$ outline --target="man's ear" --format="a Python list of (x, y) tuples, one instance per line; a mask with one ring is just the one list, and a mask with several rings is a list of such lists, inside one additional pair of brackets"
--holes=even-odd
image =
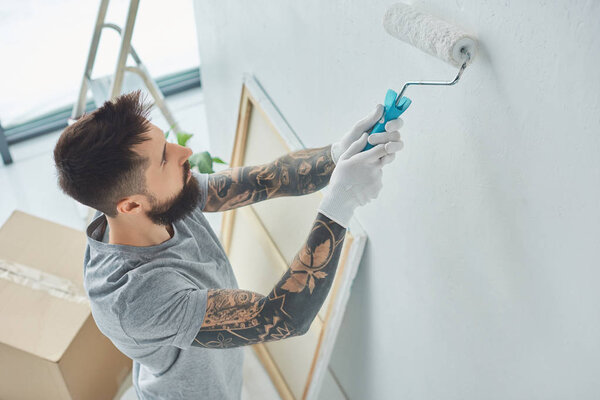
[(117, 207), (117, 212), (124, 214), (139, 214), (142, 210), (142, 205), (140, 199), (136, 196), (128, 197), (118, 202)]

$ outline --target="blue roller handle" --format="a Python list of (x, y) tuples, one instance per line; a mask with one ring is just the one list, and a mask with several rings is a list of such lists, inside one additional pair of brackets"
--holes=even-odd
[[(395, 105), (397, 94), (394, 90), (389, 89), (386, 94), (384, 105), (385, 108), (381, 119), (375, 124), (371, 130), (367, 132), (369, 134), (383, 132), (385, 131), (385, 124), (389, 121), (397, 118), (411, 105), (411, 101), (408, 97), (403, 96), (398, 103), (398, 106)], [(363, 151), (373, 148), (374, 146), (367, 142), (367, 143)]]

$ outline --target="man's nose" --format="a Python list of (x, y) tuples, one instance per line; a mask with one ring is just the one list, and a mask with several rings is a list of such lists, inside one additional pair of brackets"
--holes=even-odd
[(185, 147), (182, 146), (183, 151), (182, 153), (181, 164), (185, 163), (185, 162), (193, 153), (193, 152), (191, 148)]

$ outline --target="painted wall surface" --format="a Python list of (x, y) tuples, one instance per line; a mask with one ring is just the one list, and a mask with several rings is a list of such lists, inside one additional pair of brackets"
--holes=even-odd
[[(370, 237), (330, 365), (350, 399), (600, 399), (600, 69), (600, 1), (525, 1), (435, 0), (417, 3), (425, 10), (475, 33), (480, 41), (480, 53), (455, 87), (411, 87), (406, 94), (413, 100), (401, 132), (406, 146), (384, 170), (384, 186), (378, 198), (355, 213)], [(195, 9), (212, 151), (228, 160), (232, 148), (243, 72), (254, 74), (308, 148), (331, 144), (383, 99), (387, 88), (400, 89), (406, 80), (454, 78), (456, 69), (386, 34), (381, 23), (388, 1), (270, 1), (196, 0)]]

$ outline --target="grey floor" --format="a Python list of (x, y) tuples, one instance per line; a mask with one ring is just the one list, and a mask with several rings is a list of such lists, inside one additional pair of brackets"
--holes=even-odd
[[(45, 219), (83, 231), (85, 227), (87, 209), (62, 193), (57, 187), (55, 170), (52, 159), (52, 151), (61, 131), (10, 146), (14, 163), (8, 166), (0, 165), (0, 225), (4, 223), (15, 209), (20, 210)], [(182, 129), (195, 134), (188, 144), (195, 152), (207, 150), (211, 151), (205, 117), (203, 94), (199, 88), (167, 98), (167, 103)], [(250, 348), (247, 347), (244, 368), (244, 383), (242, 399), (247, 400), (259, 399), (266, 400), (279, 398), (266, 373)], [(130, 400), (136, 399), (135, 393), (131, 389), (131, 376), (128, 375), (115, 399)], [(222, 213), (205, 213), (217, 235), (220, 231)], [(154, 111), (151, 117), (152, 122), (163, 129), (167, 129), (167, 124), (159, 112)], [(230, 155), (224, 154), (212, 154), (229, 162)]]

